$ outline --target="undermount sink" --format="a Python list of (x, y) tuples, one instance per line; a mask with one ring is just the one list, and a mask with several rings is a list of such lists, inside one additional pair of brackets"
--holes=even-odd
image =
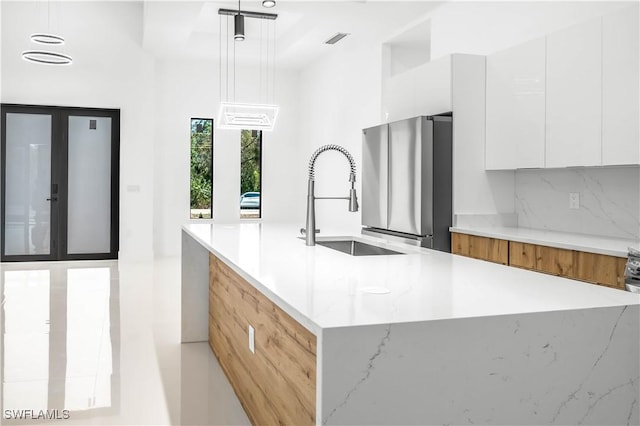
[(324, 246), (350, 255), (355, 256), (386, 255), (400, 255), (405, 253), (400, 252), (361, 242), (356, 240), (351, 239), (347, 240), (320, 241), (316, 240), (316, 244)]

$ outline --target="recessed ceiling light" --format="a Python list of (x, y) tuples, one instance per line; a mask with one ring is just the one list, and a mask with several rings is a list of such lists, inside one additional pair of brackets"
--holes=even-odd
[(276, 1), (274, 0), (263, 0), (262, 5), (266, 8), (271, 8), (275, 6), (276, 5)]
[(337, 33), (325, 42), (325, 44), (329, 44), (331, 45), (335, 44), (341, 40), (348, 35), (350, 34), (348, 33)]

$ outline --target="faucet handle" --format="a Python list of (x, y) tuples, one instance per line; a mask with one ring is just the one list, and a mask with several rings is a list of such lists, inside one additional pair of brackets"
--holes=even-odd
[[(306, 229), (301, 227), (300, 232), (302, 235), (306, 235)], [(320, 229), (315, 229), (315, 233), (318, 234), (320, 233)]]

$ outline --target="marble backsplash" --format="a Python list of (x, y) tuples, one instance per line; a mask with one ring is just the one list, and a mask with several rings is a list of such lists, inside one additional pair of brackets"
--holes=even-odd
[(483, 228), (490, 227), (514, 227), (518, 226), (517, 215), (514, 213), (496, 213), (492, 214), (454, 214), (453, 226), (466, 228), (465, 227), (475, 228), (479, 227)]
[[(517, 170), (515, 176), (515, 207), (519, 227), (559, 231), (631, 239), (640, 239), (640, 167), (608, 167), (606, 168), (577, 168), (537, 170)], [(579, 193), (580, 207), (576, 209), (569, 209), (569, 193)]]

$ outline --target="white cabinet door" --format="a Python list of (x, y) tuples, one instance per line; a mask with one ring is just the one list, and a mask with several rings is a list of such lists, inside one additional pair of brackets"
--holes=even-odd
[(587, 166), (601, 165), (602, 161), (602, 107), (601, 98), (602, 94), (601, 47), (602, 20), (600, 18), (551, 34), (547, 38), (546, 142), (546, 167)]
[(603, 18), (603, 85), (602, 100), (603, 104), (602, 155), (602, 165), (640, 164), (640, 122), (639, 93), (640, 89), (639, 80), (640, 71), (639, 66), (639, 54), (638, 3)]
[(525, 168), (543, 168), (545, 164), (545, 38), (540, 38), (491, 55), (487, 57), (486, 134), (485, 168), (491, 170)]

